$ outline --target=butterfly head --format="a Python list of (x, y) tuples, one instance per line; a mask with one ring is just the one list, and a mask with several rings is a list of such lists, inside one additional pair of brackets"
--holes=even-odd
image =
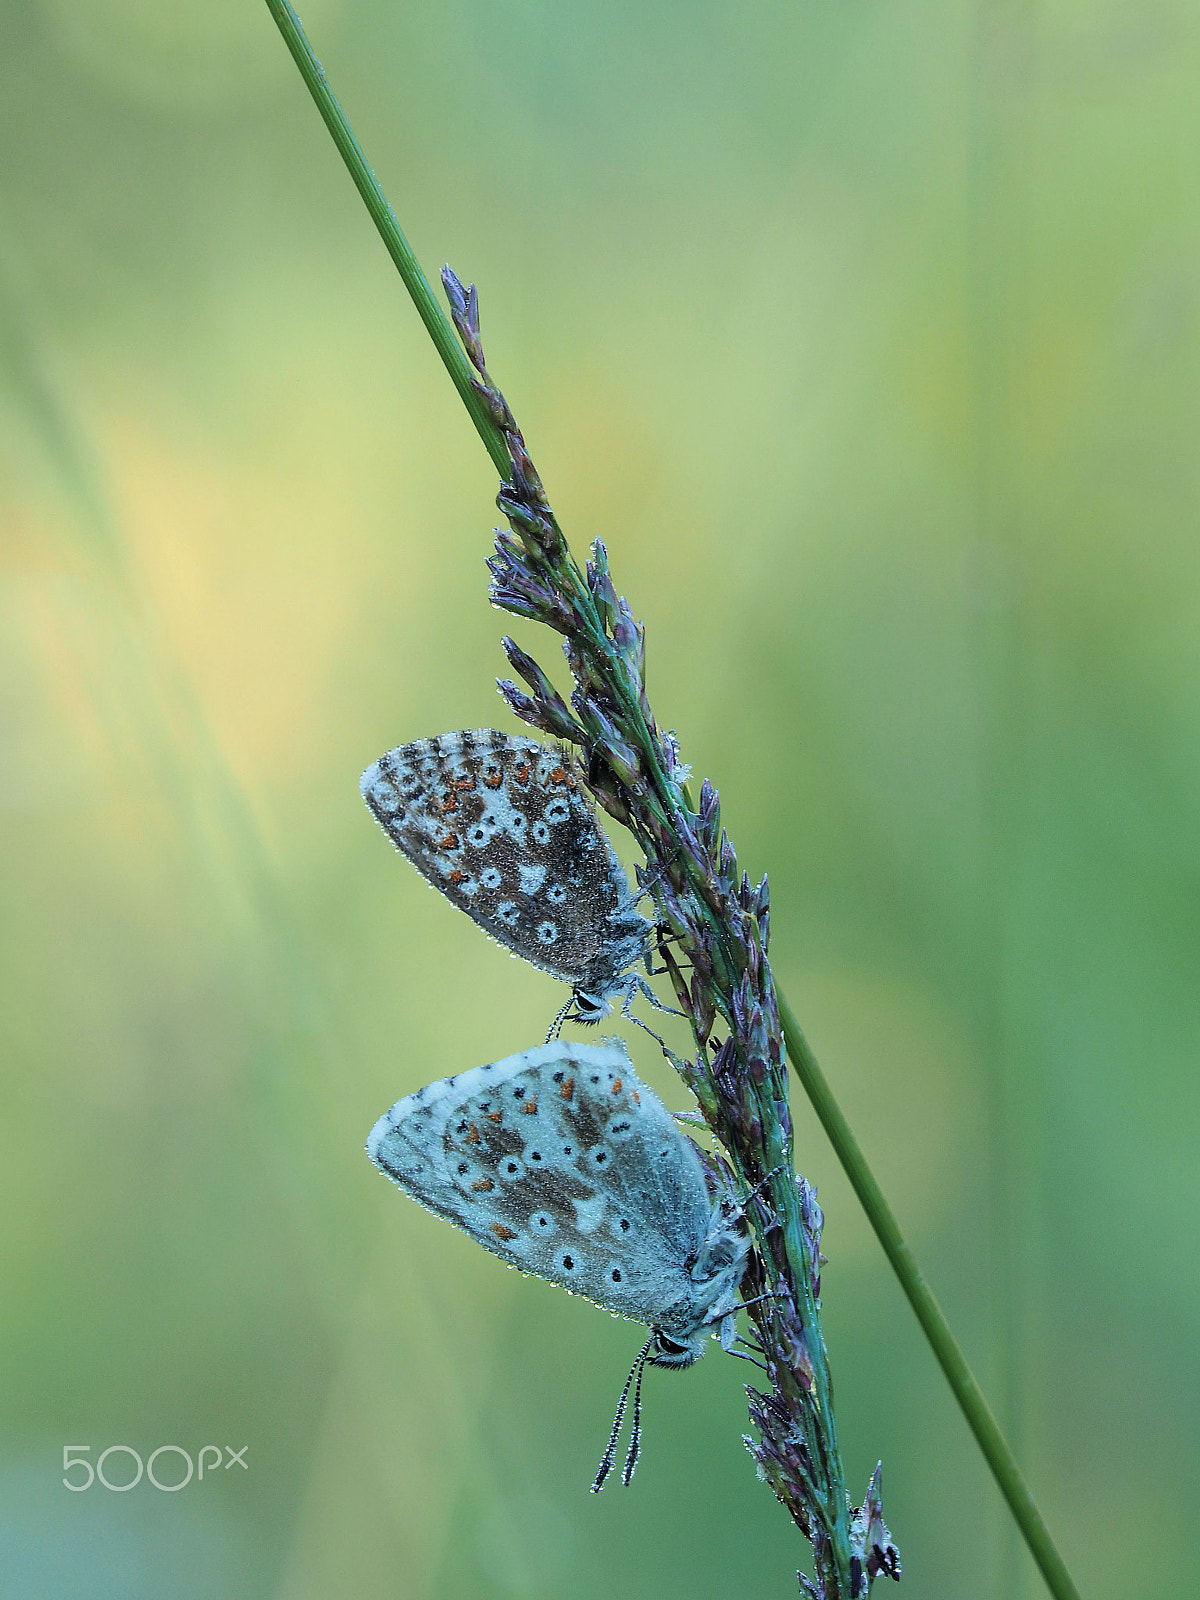
[(577, 987), (572, 994), (573, 1020), (586, 1025), (595, 1025), (611, 1013), (612, 1005), (610, 994), (601, 992), (591, 994)]
[(654, 1366), (672, 1369), (683, 1369), (689, 1367), (701, 1358), (705, 1352), (705, 1333), (695, 1332), (689, 1336), (669, 1335), (659, 1328), (652, 1330), (647, 1363)]

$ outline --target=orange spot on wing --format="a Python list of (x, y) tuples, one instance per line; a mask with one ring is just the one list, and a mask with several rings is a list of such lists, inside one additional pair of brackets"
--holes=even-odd
[(573, 1095), (575, 1083), (573, 1079), (566, 1079), (560, 1088), (559, 1094), (565, 1101), (569, 1102), (573, 1099)]
[(448, 881), (453, 885), (457, 886), (469, 880), (469, 874), (455, 868), (448, 876)]
[(442, 849), (452, 850), (460, 848), (460, 841), (458, 836), (452, 831), (448, 830), (443, 837), (435, 841), (436, 845)]
[(496, 1110), (485, 1114), (488, 1120), (498, 1123), (502, 1120), (502, 1110)]
[(452, 780), (454, 788), (463, 791), (470, 791), (475, 789), (475, 781), (472, 776), (468, 775), (458, 779)]
[(493, 1180), (487, 1178), (474, 1181), (471, 1186), (472, 1190), (476, 1192), (490, 1192), (495, 1188), (495, 1184)]
[(501, 1222), (495, 1222), (490, 1225), (490, 1229), (501, 1241), (507, 1241), (516, 1237), (516, 1233)]
[(635, 1104), (640, 1105), (640, 1098), (636, 1090), (632, 1090), (631, 1092), (631, 1096)]
[(548, 780), (551, 784), (560, 785), (567, 782), (567, 774), (565, 770), (562, 766), (557, 766), (548, 774)]
[(622, 1091), (623, 1085), (622, 1080), (618, 1077), (613, 1083), (611, 1091), (614, 1095), (618, 1094)]
[(537, 1103), (536, 1098), (525, 1102), (522, 1108), (523, 1114), (532, 1115), (537, 1114)]
[(483, 780), (485, 785), (492, 789), (498, 789), (501, 785), (503, 780), (501, 772), (498, 769), (493, 771), (484, 773)]
[(465, 1137), (465, 1142), (469, 1144), (476, 1144), (480, 1143), (480, 1136), (476, 1124), (472, 1122), (469, 1125), (468, 1131)]
[(530, 765), (528, 761), (524, 761), (514, 769), (513, 777), (515, 781), (520, 784), (525, 784), (529, 781), (530, 773)]

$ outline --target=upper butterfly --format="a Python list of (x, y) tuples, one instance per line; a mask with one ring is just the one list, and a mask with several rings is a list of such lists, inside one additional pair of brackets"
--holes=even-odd
[(637, 910), (624, 872), (582, 791), (573, 766), (560, 752), (528, 739), (486, 729), (447, 733), (390, 750), (364, 772), (359, 786), (367, 805), (392, 841), (436, 888), (509, 950), (571, 985), (577, 1019), (594, 1023), (611, 1011), (613, 998), (622, 994), (625, 1015), (639, 986), (658, 1005), (646, 982), (627, 969), (646, 957), (653, 941), (653, 928)]

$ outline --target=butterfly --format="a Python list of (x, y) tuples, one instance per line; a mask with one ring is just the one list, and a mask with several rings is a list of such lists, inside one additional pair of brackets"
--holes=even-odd
[(390, 750), (364, 772), (359, 785), (366, 804), (389, 838), (442, 894), (511, 951), (571, 985), (572, 997), (551, 1030), (552, 1038), (573, 1004), (575, 1019), (592, 1024), (611, 1012), (613, 999), (622, 995), (625, 1016), (639, 987), (659, 1010), (666, 1010), (643, 979), (627, 969), (646, 958), (654, 940), (654, 927), (639, 913), (624, 872), (583, 791), (574, 765), (560, 751), (492, 729), (447, 733)]
[(707, 1331), (718, 1327), (723, 1348), (732, 1351), (739, 1289), (750, 1247), (742, 1211), (731, 1191), (709, 1183), (696, 1146), (682, 1133), (655, 1093), (638, 1080), (623, 1044), (612, 1040), (598, 1046), (553, 1041), (428, 1085), (398, 1102), (376, 1122), (365, 1147), (369, 1156), (400, 1188), (510, 1264), (649, 1327), (650, 1334), (625, 1384), (605, 1457), (592, 1488), (599, 1491), (611, 1467), (630, 1387), (636, 1374), (632, 1437), (622, 1481), (631, 1479), (639, 1449), (641, 1378), (645, 1365), (683, 1369), (703, 1356)]

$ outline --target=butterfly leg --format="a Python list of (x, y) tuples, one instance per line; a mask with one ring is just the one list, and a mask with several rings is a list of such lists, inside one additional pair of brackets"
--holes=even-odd
[[(723, 1349), (728, 1353), (750, 1361), (765, 1371), (770, 1371), (757, 1357), (746, 1353), (753, 1349), (765, 1355), (765, 1350), (759, 1341), (736, 1335), (736, 1342), (748, 1346), (746, 1351), (736, 1349), (722, 1341)], [(741, 1308), (775, 1298), (774, 1293), (770, 1292), (741, 1302)]]
[[(745, 1344), (750, 1349), (762, 1350), (762, 1346), (744, 1338), (736, 1333), (735, 1314), (732, 1310), (720, 1321), (720, 1340), (723, 1352), (747, 1360), (764, 1371), (770, 1371), (757, 1357), (734, 1347), (738, 1343)], [(759, 1298), (772, 1298), (771, 1294)], [(755, 1303), (744, 1301), (740, 1304)]]
[(635, 869), (638, 887), (638, 893), (635, 899), (635, 904), (648, 897), (652, 897), (656, 885), (665, 874), (666, 863), (660, 862), (647, 870), (637, 866)]
[(721, 1320), (719, 1332), (720, 1342), (724, 1353), (737, 1354), (733, 1346), (737, 1338), (735, 1316), (735, 1312), (730, 1310)]
[(786, 1170), (786, 1163), (779, 1163), (750, 1189), (740, 1202), (743, 1212), (750, 1201), (760, 1199), (766, 1187), (779, 1172)]
[(623, 985), (622, 1015), (628, 1020), (643, 1028), (659, 1044), (661, 1049), (670, 1057), (671, 1053), (665, 1043), (657, 1033), (632, 1012), (632, 1004), (637, 995), (639, 989), (649, 998), (656, 1009), (666, 1014), (682, 1018), (685, 1014), (661, 1003), (643, 978), (635, 974), (628, 974)]
[(679, 936), (669, 929), (660, 924), (656, 927), (654, 948), (663, 959), (663, 965), (657, 968), (652, 965), (652, 952), (647, 952), (644, 961), (648, 975), (652, 976), (691, 969), (692, 963), (688, 962), (681, 968), (667, 948), (669, 944), (677, 942)]
[(629, 1008), (638, 990), (648, 999), (655, 1009), (665, 1014), (677, 1017), (683, 1017), (687, 1014), (670, 1007), (660, 1001), (648, 983), (638, 974), (629, 974), (626, 987), (626, 997), (622, 1007), (624, 1015), (629, 1016)]
[(630, 1010), (623, 1006), (622, 1013), (628, 1020), (641, 1027), (657, 1042), (664, 1053), (668, 1058), (672, 1058), (672, 1053), (667, 1045), (657, 1033), (639, 1018), (632, 1014)]
[(748, 1349), (758, 1352), (760, 1355), (765, 1353), (763, 1346), (759, 1340), (751, 1336), (745, 1336), (738, 1334), (736, 1342), (743, 1345)]
[(752, 1305), (762, 1303), (777, 1298), (773, 1290), (760, 1295), (745, 1299), (740, 1302), (740, 1306), (744, 1308)]
[(740, 1359), (745, 1359), (769, 1375), (770, 1369), (761, 1360), (745, 1351), (734, 1348), (725, 1352)]

